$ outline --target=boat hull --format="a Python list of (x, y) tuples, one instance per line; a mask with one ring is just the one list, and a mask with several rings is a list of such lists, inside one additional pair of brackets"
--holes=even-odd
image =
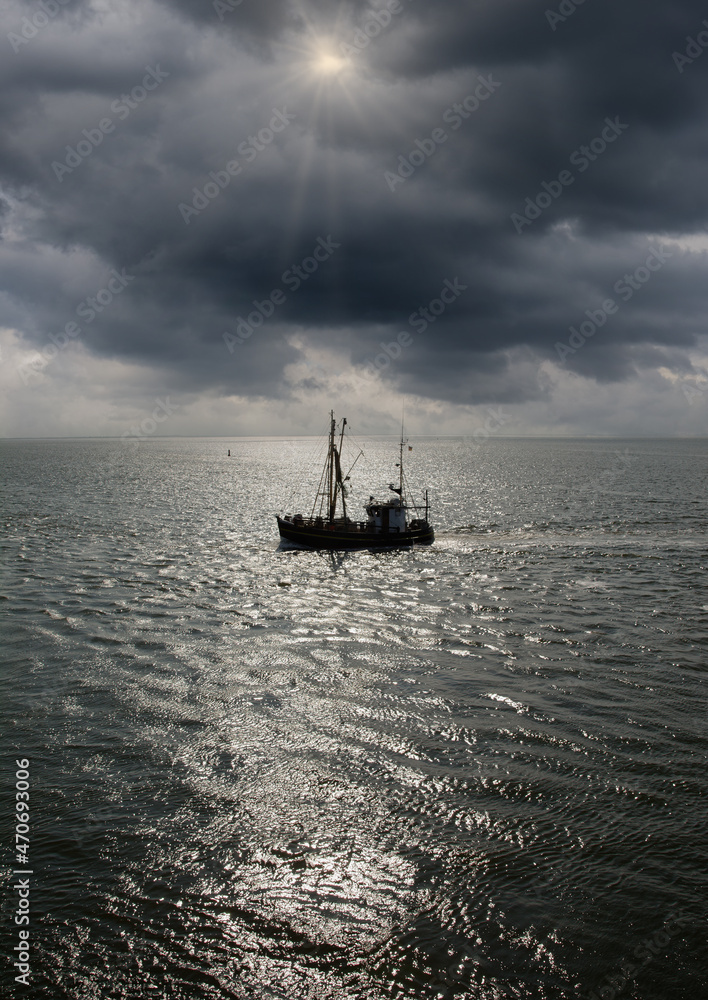
[(278, 526), (281, 538), (310, 549), (335, 549), (339, 550), (408, 548), (414, 545), (428, 545), (434, 542), (434, 530), (429, 526), (398, 532), (377, 533), (373, 531), (349, 530), (337, 526), (333, 528), (299, 525), (277, 516)]

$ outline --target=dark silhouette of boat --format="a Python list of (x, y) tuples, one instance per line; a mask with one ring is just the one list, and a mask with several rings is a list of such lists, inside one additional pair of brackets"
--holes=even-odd
[[(355, 521), (348, 515), (346, 501), (349, 475), (342, 476), (341, 455), (347, 419), (343, 418), (338, 443), (336, 421), (331, 411), (328, 453), (312, 509), (309, 515), (287, 513), (276, 517), (281, 538), (311, 549), (364, 549), (409, 547), (416, 544), (427, 545), (434, 541), (434, 531), (429, 522), (429, 503), (427, 490), (424, 505), (417, 505), (407, 500), (403, 461), (404, 441), (401, 434), (398, 486), (388, 485), (394, 496), (381, 501), (371, 496), (364, 507), (367, 517), (365, 521)], [(351, 469), (361, 455), (360, 451)]]

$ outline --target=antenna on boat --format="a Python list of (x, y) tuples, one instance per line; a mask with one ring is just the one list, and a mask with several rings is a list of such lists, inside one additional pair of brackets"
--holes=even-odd
[[(341, 458), (343, 441), (345, 428), (347, 425), (347, 419), (343, 417), (339, 445), (339, 450), (335, 450), (334, 456), (336, 467), (336, 476), (341, 495), (343, 516), (346, 524), (347, 513), (346, 512), (346, 504), (344, 482), (342, 475), (341, 464)], [(335, 498), (336, 501), (336, 493)]]

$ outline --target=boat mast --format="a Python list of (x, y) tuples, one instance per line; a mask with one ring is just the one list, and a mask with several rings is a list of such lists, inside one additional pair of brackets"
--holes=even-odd
[(336, 506), (336, 495), (335, 464), (334, 458), (335, 450), (335, 430), (336, 428), (333, 409), (330, 413), (330, 434), (328, 460), (329, 470), (329, 522), (334, 521)]

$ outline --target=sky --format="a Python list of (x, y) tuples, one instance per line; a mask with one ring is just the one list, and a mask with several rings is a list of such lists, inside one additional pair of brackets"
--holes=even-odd
[(0, 434), (11, 437), (122, 435), (137, 426), (143, 435), (319, 435), (333, 407), (359, 433), (394, 433), (404, 405), (410, 434), (609, 436), (705, 436), (708, 412), (708, 128), (708, 5), (690, 0), (429, 0), (6, 0), (0, 22)]

